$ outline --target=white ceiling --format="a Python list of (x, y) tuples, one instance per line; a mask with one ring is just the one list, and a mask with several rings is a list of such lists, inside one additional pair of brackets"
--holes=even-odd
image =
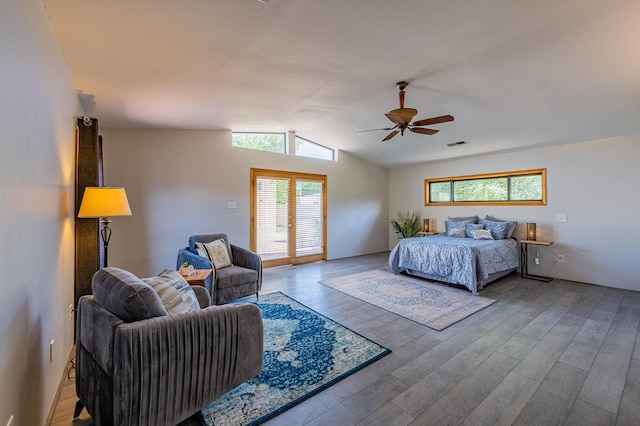
[[(640, 133), (640, 0), (271, 0), (266, 4), (256, 0), (43, 0), (74, 82), (88, 113), (100, 120), (101, 127), (228, 129), (236, 131), (295, 131), (300, 136), (388, 167), (494, 152)], [(393, 126), (384, 113), (399, 106), (395, 82), (407, 79), (406, 106), (420, 110), (415, 119), (451, 114), (456, 120), (432, 127), (442, 131), (432, 136), (407, 133), (382, 143), (385, 131), (359, 133), (355, 131)], [(469, 143), (452, 149), (445, 144), (462, 140)]]

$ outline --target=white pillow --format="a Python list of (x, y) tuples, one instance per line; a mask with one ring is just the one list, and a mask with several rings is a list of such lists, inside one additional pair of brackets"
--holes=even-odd
[(489, 239), (493, 240), (494, 239), (490, 231), (488, 230), (483, 229), (479, 229), (477, 230), (471, 230), (471, 234), (472, 234), (474, 239)]
[(153, 288), (159, 296), (167, 312), (171, 315), (200, 310), (200, 306), (194, 291), (191, 287), (177, 271), (167, 269), (163, 271), (156, 277), (142, 278), (141, 280)]
[(212, 262), (215, 268), (218, 269), (230, 266), (232, 265), (227, 249), (226, 242), (222, 239), (218, 239), (209, 243), (204, 243), (196, 242), (195, 245), (198, 255)]

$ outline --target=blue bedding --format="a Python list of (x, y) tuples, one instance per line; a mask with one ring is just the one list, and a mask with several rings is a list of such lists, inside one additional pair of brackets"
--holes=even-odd
[(395, 274), (406, 272), (413, 275), (427, 276), (436, 280), (463, 285), (475, 294), (481, 289), (488, 280), (490, 274), (517, 269), (519, 265), (519, 255), (516, 240), (511, 238), (500, 240), (477, 240), (470, 238), (459, 238), (440, 235), (434, 236), (402, 239), (390, 253), (389, 264)]

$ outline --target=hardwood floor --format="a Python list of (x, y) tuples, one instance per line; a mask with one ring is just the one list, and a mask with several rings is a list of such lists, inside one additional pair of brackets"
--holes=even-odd
[[(640, 342), (638, 336), (640, 317), (640, 293), (617, 289), (558, 280), (547, 283), (525, 279), (512, 275), (485, 288), (480, 294), (499, 300), (494, 304), (439, 333), (431, 329), (320, 284), (319, 280), (374, 269), (388, 269), (388, 253), (296, 266), (288, 266), (264, 270), (263, 293), (280, 291), (338, 322), (391, 349), (391, 354), (266, 423), (272, 425), (627, 425), (640, 425)], [(92, 425), (85, 410), (79, 421), (71, 422), (75, 398), (73, 380), (67, 380), (53, 416), (53, 426)]]

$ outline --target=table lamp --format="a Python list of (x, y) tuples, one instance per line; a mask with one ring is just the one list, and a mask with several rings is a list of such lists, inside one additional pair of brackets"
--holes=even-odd
[(534, 241), (536, 240), (536, 223), (527, 223), (526, 226), (526, 232), (527, 240)]

